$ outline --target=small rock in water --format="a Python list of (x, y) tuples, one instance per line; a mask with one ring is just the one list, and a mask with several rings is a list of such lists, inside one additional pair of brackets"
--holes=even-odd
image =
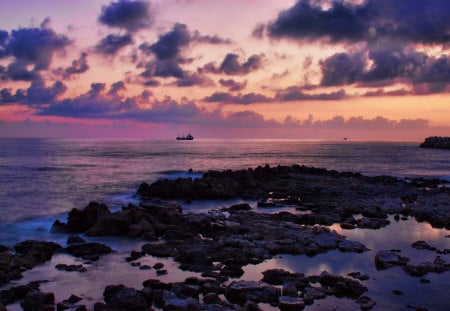
[(160, 263), (155, 263), (153, 266), (154, 269), (158, 270), (163, 268), (164, 266), (164, 264), (159, 262)]
[(357, 302), (360, 306), (360, 309), (363, 310), (369, 310), (373, 308), (375, 306), (376, 302), (369, 297), (365, 296), (361, 296), (357, 301)]
[(392, 290), (392, 293), (395, 295), (403, 295), (403, 292), (401, 290), (397, 290), (396, 289)]

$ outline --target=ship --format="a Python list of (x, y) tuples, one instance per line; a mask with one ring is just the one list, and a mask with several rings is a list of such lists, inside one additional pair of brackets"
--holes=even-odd
[(176, 138), (176, 140), (193, 140), (194, 138), (189, 132), (185, 137), (184, 135), (182, 136), (178, 135)]

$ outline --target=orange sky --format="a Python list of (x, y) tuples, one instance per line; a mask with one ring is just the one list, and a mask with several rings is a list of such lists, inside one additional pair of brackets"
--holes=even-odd
[(105, 1), (82, 1), (19, 0), (15, 1), (0, 1), (0, 9), (4, 17), (0, 21), (0, 136), (134, 136), (156, 138), (171, 138), (179, 132), (194, 131), (197, 137), (339, 138), (343, 135), (363, 139), (421, 139), (430, 135), (448, 135), (450, 131), (450, 60), (449, 55), (450, 5), (438, 0), (431, 0), (423, 7), (406, 0), (398, 0), (394, 8), (388, 0), (342, 1), (337, 2), (312, 0), (287, 1), (255, 0), (239, 1), (175, 0), (161, 1), (127, 0)]

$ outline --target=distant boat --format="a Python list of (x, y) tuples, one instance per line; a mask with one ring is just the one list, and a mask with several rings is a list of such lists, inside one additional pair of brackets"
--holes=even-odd
[(184, 136), (179, 136), (179, 134), (176, 138), (176, 140), (193, 140), (194, 138), (190, 133), (185, 136), (183, 135)]
[(343, 140), (346, 141), (349, 139), (347, 137), (343, 137)]

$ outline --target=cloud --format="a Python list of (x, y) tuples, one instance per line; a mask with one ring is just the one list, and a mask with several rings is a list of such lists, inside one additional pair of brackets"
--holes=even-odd
[(178, 60), (167, 60), (159, 61), (155, 60), (157, 61), (152, 61), (148, 62), (145, 66), (146, 70), (140, 74), (143, 78), (161, 77), (165, 78), (170, 77), (181, 78), (185, 77), (185, 73), (179, 64)]
[[(434, 44), (446, 43), (450, 42), (450, 20), (447, 15), (450, 10), (450, 3), (445, 0), (420, 0), (416, 1), (404, 0), (367, 0), (363, 2), (340, 1), (299, 0), (290, 8), (281, 12), (274, 21), (267, 24), (267, 31), (270, 36), (276, 38), (289, 38), (297, 40), (309, 40), (326, 39), (332, 42), (361, 42), (391, 44), (399, 44), (406, 42)], [(259, 25), (257, 29), (262, 29)]]
[(0, 59), (7, 56), (6, 48), (5, 44), (9, 36), (9, 33), (6, 31), (0, 29)]
[(88, 54), (84, 52), (82, 52), (79, 59), (72, 62), (71, 66), (67, 67), (64, 71), (64, 73), (63, 77), (65, 78), (69, 78), (73, 75), (77, 75), (86, 72), (89, 68), (89, 66), (87, 62), (87, 58)]
[(115, 96), (117, 96), (119, 91), (126, 90), (125, 83), (123, 81), (119, 81), (112, 84), (108, 93), (108, 95)]
[(100, 40), (96, 47), (96, 50), (101, 53), (106, 54), (113, 55), (115, 54), (122, 48), (133, 43), (133, 40), (131, 35), (127, 33), (127, 34), (123, 35), (120, 35), (110, 34)]
[(15, 58), (16, 61), (24, 64), (31, 64), (35, 65), (35, 70), (43, 70), (49, 67), (54, 52), (63, 48), (70, 44), (69, 39), (65, 36), (56, 34), (53, 30), (46, 28), (21, 28), (16, 30), (12, 30), (6, 42), (5, 47), (7, 54)]
[(6, 73), (4, 76), (4, 80), (8, 80), (9, 79), (15, 81), (28, 81), (39, 80), (40, 78), (39, 72), (36, 70), (28, 70), (27, 63), (24, 61), (17, 60), (9, 64), (7, 68)]
[(240, 63), (238, 55), (233, 53), (227, 53), (219, 68), (215, 63), (208, 63), (198, 70), (202, 72), (213, 73), (224, 73), (228, 75), (244, 75), (262, 68), (263, 66), (264, 54), (254, 55), (250, 56), (244, 63)]
[(209, 96), (202, 99), (207, 102), (217, 102), (233, 104), (239, 104), (246, 105), (254, 103), (263, 103), (272, 102), (272, 99), (265, 96), (265, 95), (253, 93), (233, 95), (229, 93), (220, 92), (216, 92)]
[(275, 95), (275, 99), (282, 102), (291, 101), (319, 100), (340, 100), (346, 98), (346, 92), (342, 89), (338, 91), (327, 93), (305, 93), (301, 87), (289, 87), (284, 90), (280, 91)]
[(172, 30), (160, 36), (157, 42), (151, 45), (145, 44), (141, 45), (141, 49), (147, 52), (151, 52), (155, 55), (158, 60), (162, 60), (173, 59), (177, 57), (180, 53), (182, 48), (188, 45), (191, 41), (191, 36), (186, 25), (182, 24), (176, 23)]
[(220, 85), (224, 87), (228, 87), (230, 92), (239, 91), (243, 90), (246, 86), (247, 85), (247, 81), (245, 80), (244, 82), (240, 83), (232, 79), (226, 79), (228, 80), (222, 79), (220, 79), (219, 82)]
[(181, 77), (172, 85), (175, 85), (179, 87), (190, 87), (195, 85), (200, 86), (214, 86), (214, 82), (209, 78), (204, 75), (203, 75), (196, 73), (184, 73), (183, 77)]
[(362, 75), (365, 65), (365, 60), (362, 53), (348, 54), (350, 53), (337, 53), (328, 58), (324, 60), (320, 61), (320, 65), (322, 72), (322, 85), (327, 86), (352, 84), (359, 80)]
[(192, 39), (194, 42), (212, 44), (212, 45), (221, 44), (231, 44), (233, 40), (229, 39), (225, 39), (221, 38), (216, 35), (210, 36), (212, 35), (201, 35), (199, 31), (195, 31), (193, 37), (192, 35)]
[(58, 96), (62, 94), (67, 90), (67, 86), (60, 81), (56, 81), (48, 88), (41, 80), (31, 81), (31, 84), (26, 91), (22, 89), (17, 89), (14, 95), (10, 89), (3, 88), (0, 92), (0, 103), (3, 104), (17, 103), (36, 108), (40, 106), (49, 104), (55, 100)]
[(125, 29), (130, 32), (138, 31), (138, 30), (150, 27), (153, 22), (153, 16), (150, 11), (150, 7), (148, 3), (144, 1), (138, 1), (120, 0), (116, 2), (112, 2), (108, 5), (102, 6), (101, 13), (98, 19), (100, 23), (110, 27), (120, 28)]

